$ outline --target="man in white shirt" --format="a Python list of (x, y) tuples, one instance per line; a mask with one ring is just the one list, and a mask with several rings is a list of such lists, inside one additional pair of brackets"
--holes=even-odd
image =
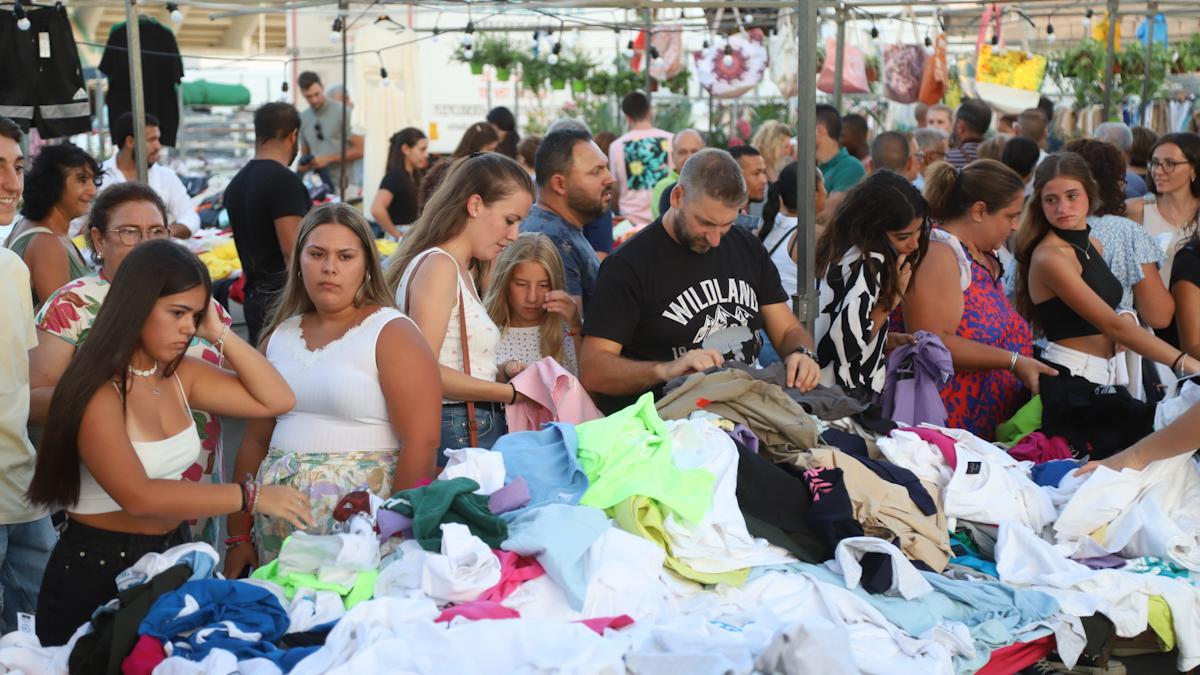
[[(34, 472), (35, 452), (26, 431), (30, 402), (28, 352), (36, 343), (29, 272), (19, 256), (4, 248), (0, 248), (0, 307), (4, 307), (5, 317), (0, 323), (0, 590), (0, 635), (19, 629), (18, 613), (34, 614), (43, 573), (56, 538), (49, 516), (44, 509), (30, 507), (24, 499)], [(8, 118), (0, 117), (0, 226), (12, 223), (23, 190), (25, 160), (20, 146), (21, 130)]]
[[(172, 236), (182, 239), (188, 239), (200, 226), (199, 216), (183, 183), (174, 171), (158, 163), (161, 148), (159, 122), (154, 115), (146, 113), (146, 147), (148, 172), (147, 177), (149, 186), (161, 197), (167, 207)], [(136, 147), (134, 132), (134, 118), (132, 113), (123, 113), (111, 126), (112, 143), (120, 150), (102, 164), (103, 175), (98, 194), (110, 185), (137, 180)]]

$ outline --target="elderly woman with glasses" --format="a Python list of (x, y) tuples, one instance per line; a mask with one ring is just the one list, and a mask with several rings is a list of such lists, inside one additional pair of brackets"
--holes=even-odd
[[(132, 249), (145, 240), (170, 238), (166, 207), (155, 191), (143, 183), (125, 182), (106, 188), (94, 201), (88, 218), (87, 237), (94, 257), (100, 265), (99, 272), (73, 280), (60, 288), (50, 296), (37, 315), (38, 346), (30, 351), (31, 424), (44, 424), (55, 387), (78, 349), (83, 344), (106, 298), (118, 268)], [(193, 415), (203, 448), (194, 465), (183, 474), (185, 479), (202, 482), (220, 482), (222, 464), (220, 418), (195, 409)], [(220, 365), (221, 357), (217, 349), (196, 336), (187, 350), (188, 355)], [(205, 519), (193, 523), (193, 537), (213, 544), (217, 541), (216, 519)], [(226, 326), (232, 326), (232, 320), (215, 302), (213, 308)]]

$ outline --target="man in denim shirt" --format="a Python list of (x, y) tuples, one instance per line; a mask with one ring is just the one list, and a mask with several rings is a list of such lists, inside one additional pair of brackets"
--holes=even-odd
[(599, 259), (582, 231), (584, 225), (597, 219), (609, 210), (613, 192), (614, 179), (608, 168), (607, 159), (587, 131), (572, 126), (552, 131), (544, 137), (534, 158), (538, 189), (538, 200), (521, 226), (521, 233), (532, 232), (545, 234), (554, 242), (563, 260), (567, 292), (582, 309), (590, 301), (599, 267)]

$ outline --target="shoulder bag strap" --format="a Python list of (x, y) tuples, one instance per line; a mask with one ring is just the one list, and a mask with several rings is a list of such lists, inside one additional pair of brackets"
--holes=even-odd
[(768, 251), (768, 255), (773, 255), (776, 250), (782, 245), (785, 244), (798, 229), (798, 225), (789, 230), (784, 234), (783, 238), (776, 242), (774, 246)]
[[(465, 307), (460, 278), (459, 283), (459, 317), (460, 339), (464, 372), (467, 376), (471, 376), (469, 349), (465, 316)], [(478, 447), (478, 428), (475, 401), (466, 401), (468, 434), (471, 447)]]

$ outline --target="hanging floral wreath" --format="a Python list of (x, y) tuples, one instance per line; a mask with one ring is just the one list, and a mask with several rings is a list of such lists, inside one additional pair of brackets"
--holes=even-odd
[(694, 53), (698, 79), (702, 87), (716, 98), (732, 98), (740, 96), (752, 89), (762, 80), (768, 63), (768, 55), (761, 29), (754, 29), (750, 31), (731, 35), (725, 45), (715, 46)]

